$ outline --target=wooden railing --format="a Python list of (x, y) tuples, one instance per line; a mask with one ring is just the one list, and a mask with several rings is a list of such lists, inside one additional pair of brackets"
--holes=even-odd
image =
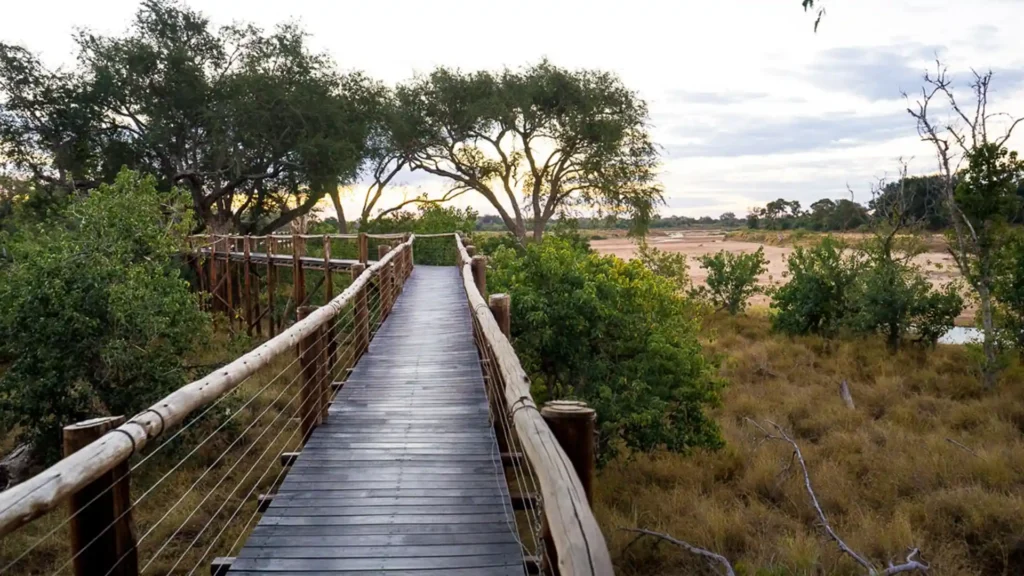
[[(581, 480), (572, 458), (568, 455), (531, 396), (529, 378), (522, 366), (503, 328), (495, 317), (485, 296), (485, 260), (480, 256), (472, 257), (459, 234), (455, 234), (460, 259), (459, 265), (482, 357), (486, 363), (485, 372), (492, 381), (490, 389), (502, 396), (491, 400), (495, 419), (507, 419), (508, 425), (503, 432), (514, 437), (505, 439), (517, 450), (522, 449), (528, 469), (523, 472), (533, 476), (540, 491), (540, 503), (543, 513), (544, 560), (541, 569), (563, 575), (612, 575), (614, 571), (605, 539), (588, 502), (588, 487)], [(579, 445), (588, 447), (592, 458), (593, 437), (577, 438)], [(498, 430), (500, 444), (503, 431)], [(584, 471), (588, 464), (582, 463)]]
[[(74, 451), (49, 468), (0, 494), (0, 539), (70, 501), (74, 511), (76, 498), (83, 508), (97, 502), (104, 492), (117, 492), (117, 484), (129, 473), (112, 479), (96, 496), (96, 481), (121, 474), (130, 458), (141, 454), (157, 438), (168, 434), (172, 437), (150, 447), (150, 453), (163, 447), (184, 428), (256, 374), (262, 381), (287, 375), (302, 388), (279, 410), (284, 423), (273, 425), (297, 431), (307, 415), (326, 411), (325, 399), (330, 399), (333, 371), (342, 373), (364, 352), (374, 330), (383, 321), (412, 270), (412, 245), (414, 240), (411, 235), (395, 247), (381, 247), (378, 261), (364, 269), (362, 263), (354, 267), (351, 284), (320, 308), (303, 310), (302, 318), (276, 336), (205, 377), (185, 385), (126, 421), (121, 417), (98, 419), (81, 424), (109, 424), (97, 433), (94, 441), (73, 446)], [(309, 371), (307, 349), (310, 341), (316, 341), (323, 356), (315, 359), (316, 369)], [(57, 529), (71, 522), (84, 520), (81, 514), (72, 513), (68, 519), (54, 521), (55, 527), (43, 536), (59, 538)], [(100, 535), (86, 532), (80, 535), (84, 540), (77, 542), (72, 528), (71, 547), (92, 545)], [(102, 531), (115, 530), (119, 516), (103, 527)], [(99, 574), (119, 574), (133, 571), (108, 571), (104, 568)], [(336, 355), (331, 362), (338, 370), (329, 369), (328, 353)], [(290, 383), (276, 387), (282, 391), (293, 390)], [(303, 404), (308, 400), (316, 402), (316, 410)], [(296, 411), (304, 416), (300, 419), (288, 417)], [(80, 554), (73, 551), (67, 562), (74, 560)], [(276, 462), (277, 453), (269, 453), (267, 457)], [(117, 558), (105, 558), (107, 562), (122, 562)], [(16, 556), (23, 551), (7, 549)], [(348, 324), (339, 326), (343, 316)], [(313, 387), (324, 392), (311, 393)], [(250, 436), (245, 443), (254, 445)], [(306, 373), (316, 375), (315, 382)], [(139, 502), (129, 503), (129, 510)], [(343, 352), (352, 357), (342, 359)], [(6, 571), (0, 561), (0, 572)], [(83, 573), (96, 573), (94, 568)]]

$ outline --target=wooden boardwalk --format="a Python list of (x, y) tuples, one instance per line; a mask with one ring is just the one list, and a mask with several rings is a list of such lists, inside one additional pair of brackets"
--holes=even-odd
[(230, 570), (231, 575), (282, 574), (439, 575), (522, 575), (524, 570), (500, 454), (489, 419), (487, 399), (462, 280), (457, 268), (416, 266), (394, 308), (334, 401), (326, 422), (315, 430)]

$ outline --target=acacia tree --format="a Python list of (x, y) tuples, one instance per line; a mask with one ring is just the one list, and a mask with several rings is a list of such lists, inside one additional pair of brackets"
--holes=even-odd
[(188, 190), (201, 226), (261, 233), (278, 228), (309, 212), (327, 192), (353, 180), (364, 156), (375, 92), (361, 74), (339, 75), (328, 56), (309, 52), (303, 32), (294, 25), (283, 25), (268, 33), (248, 24), (214, 28), (204, 16), (170, 0), (147, 0), (142, 4), (128, 32), (121, 36), (103, 36), (83, 31), (76, 38), (80, 53), (76, 67), (69, 71), (49, 71), (26, 49), (0, 43), (0, 158), (16, 170), (48, 186), (76, 192), (112, 180), (122, 165), (157, 175), (162, 189), (177, 185)]
[[(925, 75), (925, 85), (918, 100), (907, 111), (915, 118), (921, 139), (934, 145), (938, 162), (940, 186), (952, 226), (949, 239), (950, 251), (959, 270), (978, 298), (982, 329), (984, 357), (983, 378), (986, 385), (993, 386), (996, 377), (998, 332), (994, 320), (994, 290), (997, 279), (997, 261), (1000, 248), (1007, 240), (1006, 222), (1019, 211), (1018, 183), (1024, 178), (1024, 163), (1004, 146), (1015, 128), (1024, 118), (1010, 119), (1000, 136), (990, 136), (989, 122), (1008, 115), (989, 112), (987, 98), (993, 72), (975, 73), (971, 86), (974, 100), (973, 109), (961, 107), (954, 95), (951, 80), (943, 66), (937, 62), (937, 73)], [(936, 119), (933, 104), (937, 98), (953, 112), (956, 121), (947, 123)]]
[(555, 215), (581, 206), (612, 214), (629, 214), (636, 232), (645, 230), (663, 194), (653, 178), (659, 155), (648, 134), (648, 106), (612, 73), (588, 70), (567, 70), (543, 61), (526, 69), (468, 73), (442, 68), (399, 88), (398, 96), (403, 107), (418, 118), (409, 148), (415, 151), (410, 160), (412, 168), (451, 179), (453, 191), (474, 191), (488, 200), (500, 216), (507, 229), (521, 241), (530, 233), (539, 240), (548, 221)]

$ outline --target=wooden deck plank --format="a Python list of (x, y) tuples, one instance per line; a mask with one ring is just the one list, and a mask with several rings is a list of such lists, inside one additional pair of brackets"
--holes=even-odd
[(230, 569), (233, 576), (301, 574), (385, 574), (389, 576), (443, 574), (516, 575), (524, 573), (522, 551), (517, 536), (499, 451), (490, 422), (484, 380), (473, 339), (471, 319), (457, 269), (416, 266), (393, 310), (338, 391), (325, 423), (315, 430)]

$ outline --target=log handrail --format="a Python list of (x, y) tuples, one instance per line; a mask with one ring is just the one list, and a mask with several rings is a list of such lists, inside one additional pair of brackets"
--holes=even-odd
[(477, 289), (470, 266), (471, 259), (460, 237), (457, 233), (455, 237), (460, 257), (459, 265), (470, 307), (480, 327), (483, 339), (490, 347), (503, 381), (506, 404), (509, 408), (513, 429), (536, 476), (541, 493), (544, 514), (556, 552), (558, 573), (564, 576), (574, 575), (613, 575), (614, 571), (606, 541), (588, 503), (584, 489), (569, 459), (542, 417), (530, 393), (530, 379), (523, 369), (511, 344), (501, 331), (483, 295)]
[(415, 236), (411, 237), (368, 268), (335, 298), (275, 337), (203, 378), (183, 386), (115, 429), (26, 481), (0, 493), (0, 538), (61, 505), (68, 497), (127, 459), (167, 429), (180, 423), (190, 414), (236, 388), (240, 383), (283, 353), (295, 348), (302, 339), (336, 316), (370, 281), (384, 266), (412, 247)]

